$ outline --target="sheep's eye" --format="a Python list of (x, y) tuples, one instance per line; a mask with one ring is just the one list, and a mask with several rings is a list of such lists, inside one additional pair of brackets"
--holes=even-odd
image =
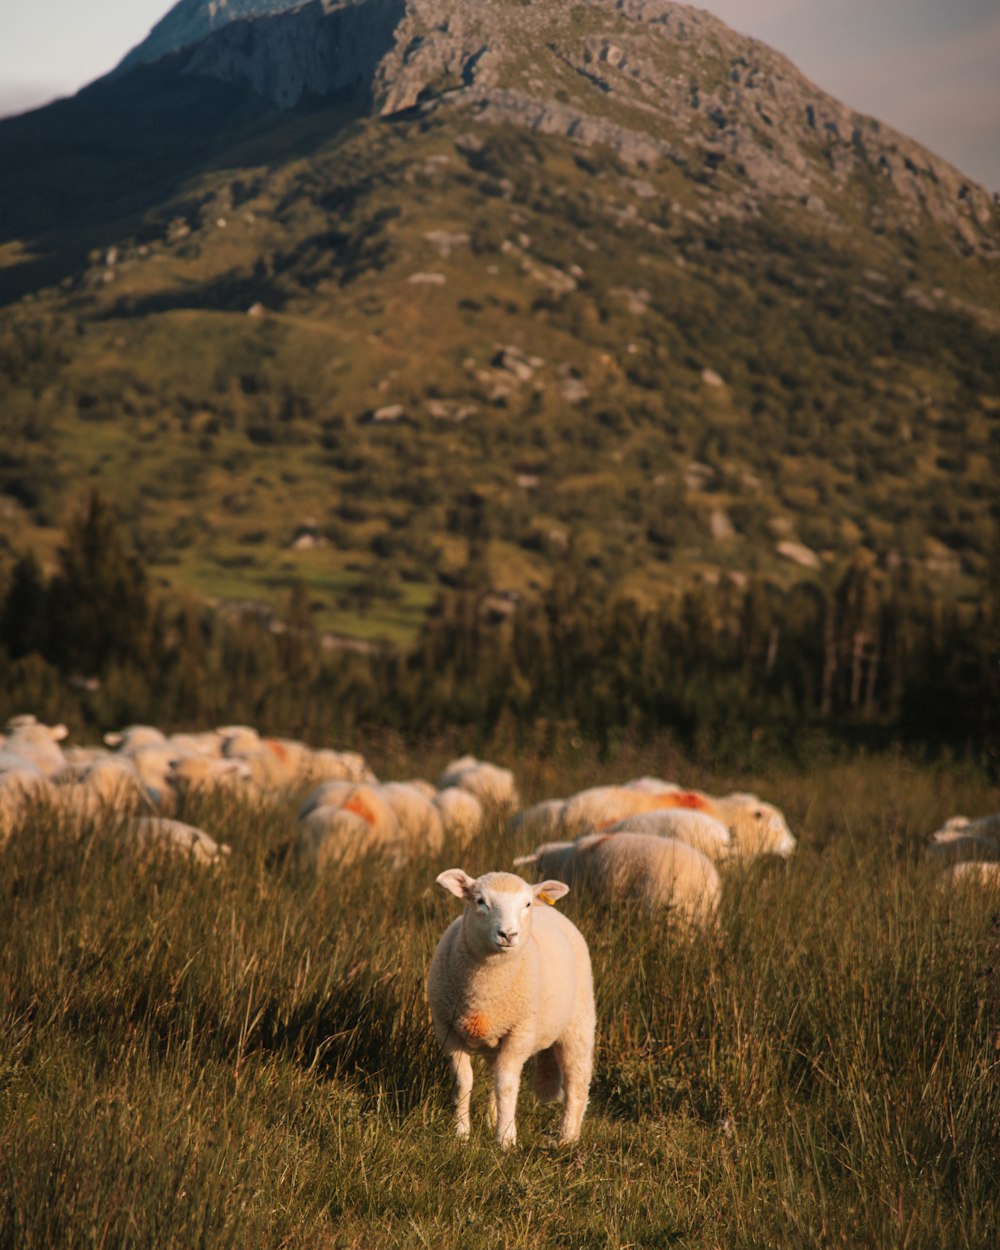
[(754, 819), (761, 819), (763, 816), (763, 810), (758, 810), (753, 813)]
[(486, 910), (487, 906), (485, 899), (481, 897), (477, 897), (476, 900), (477, 906)]

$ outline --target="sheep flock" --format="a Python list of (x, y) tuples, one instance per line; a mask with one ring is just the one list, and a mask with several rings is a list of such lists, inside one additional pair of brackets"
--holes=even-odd
[[(399, 870), (422, 855), (471, 852), (476, 835), (496, 833), (498, 857), (511, 856), (499, 831), (531, 850), (506, 864), (475, 879), (458, 867), (438, 875), (437, 884), (464, 902), (464, 913), (443, 934), (430, 967), (428, 992), (435, 1033), (451, 1067), (458, 1133), (467, 1136), (472, 1053), (482, 1053), (494, 1077), (491, 1112), (501, 1146), (515, 1142), (514, 1111), (522, 1064), (534, 1056), (534, 1088), (540, 1099), (564, 1098), (563, 1141), (576, 1140), (587, 1099), (594, 1045), (593, 988), (586, 942), (574, 925), (549, 905), (572, 888), (597, 907), (628, 907), (661, 917), (692, 933), (715, 927), (727, 875), (750, 860), (794, 855), (797, 841), (780, 809), (749, 792), (712, 795), (648, 775), (523, 806), (513, 772), (469, 755), (451, 761), (436, 779), (378, 780), (362, 754), (266, 736), (245, 724), (171, 735), (145, 724), (105, 733), (103, 746), (68, 745), (68, 730), (25, 713), (11, 718), (0, 732), (0, 855), (40, 808), (79, 834), (103, 826), (122, 828), (126, 846), (139, 858), (179, 855), (194, 865), (223, 871), (233, 852), (219, 837), (186, 821), (192, 796), (235, 793), (255, 802), (285, 805), (296, 824), (288, 849), (301, 873), (318, 877), (370, 857)], [(942, 885), (992, 889), (1000, 888), (1000, 813), (974, 818), (954, 816), (928, 838), (927, 861), (941, 866)]]

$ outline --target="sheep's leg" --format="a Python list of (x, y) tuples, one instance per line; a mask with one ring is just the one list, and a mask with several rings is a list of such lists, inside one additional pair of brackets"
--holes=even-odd
[(469, 1053), (455, 1046), (447, 1054), (452, 1076), (452, 1097), (455, 1114), (456, 1131), (459, 1137), (468, 1138), (470, 1131), (470, 1107), (473, 1082), (473, 1070)]
[(501, 1054), (494, 1067), (494, 1089), (496, 1108), (496, 1128), (497, 1140), (501, 1147), (513, 1146), (516, 1142), (516, 1107), (522, 1069), (525, 1061), (523, 1056), (507, 1057)]
[(495, 1083), (495, 1061), (488, 1054), (485, 1059), (489, 1071), (490, 1081), (489, 1097), (487, 1110), (488, 1120), (491, 1127), (495, 1129), (497, 1124), (497, 1101)]
[(580, 1134), (582, 1121), (587, 1104), (593, 1064), (593, 1047), (591, 1038), (582, 1038), (558, 1044), (555, 1049), (563, 1076), (565, 1100), (559, 1141), (564, 1144), (576, 1141)]

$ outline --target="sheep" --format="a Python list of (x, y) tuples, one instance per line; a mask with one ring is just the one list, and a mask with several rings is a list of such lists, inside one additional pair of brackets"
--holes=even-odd
[(148, 851), (164, 851), (170, 853), (186, 853), (193, 863), (207, 866), (220, 864), (224, 858), (230, 854), (229, 846), (217, 842), (201, 829), (178, 820), (159, 817), (139, 817), (130, 822), (126, 832), (140, 849)]
[(434, 1032), (451, 1069), (456, 1130), (460, 1139), (469, 1137), (473, 1053), (482, 1053), (493, 1075), (490, 1112), (499, 1145), (505, 1149), (516, 1144), (516, 1104), (523, 1065), (534, 1055), (534, 1091), (542, 1102), (565, 1096), (559, 1140), (566, 1144), (578, 1139), (586, 1107), (592, 1070), (596, 1019), (589, 952), (583, 935), (565, 916), (548, 907), (569, 891), (564, 883), (549, 880), (533, 886), (514, 874), (493, 871), (474, 879), (458, 867), (439, 874), (435, 882), (465, 903), (463, 914), (448, 927), (438, 943), (429, 968), (427, 989)]
[(603, 831), (626, 817), (658, 809), (665, 806), (678, 806), (673, 792), (666, 795), (618, 786), (601, 786), (586, 789), (565, 800), (559, 824), (559, 832), (563, 838), (571, 839), (595, 830)]
[(235, 792), (245, 787), (250, 777), (250, 770), (245, 761), (237, 759), (218, 759), (211, 756), (191, 755), (173, 759), (168, 766), (166, 780), (177, 797), (185, 797), (189, 794), (209, 792), (222, 788)]
[(519, 807), (520, 800), (512, 771), (466, 756), (452, 761), (446, 766), (436, 784), (439, 790), (457, 787), (473, 794), (485, 808), (500, 812), (512, 811)]
[(444, 829), (440, 812), (419, 786), (411, 782), (391, 782), (382, 784), (378, 789), (389, 804), (396, 817), (400, 837), (415, 849), (419, 848), (437, 852), (443, 847)]
[(466, 845), (482, 827), (484, 814), (482, 805), (475, 795), (466, 790), (455, 787), (437, 791), (432, 801), (440, 814), (445, 835), (456, 839)]
[(346, 780), (325, 781), (307, 793), (302, 800), (299, 806), (297, 816), (300, 821), (304, 819), (319, 807), (328, 806), (338, 806), (349, 795), (353, 788), (353, 784)]
[(991, 862), (975, 860), (953, 863), (942, 879), (948, 884), (955, 886), (973, 886), (989, 890), (1000, 889), (1000, 862)]
[(156, 744), (162, 744), (165, 740), (165, 734), (155, 726), (141, 725), (130, 725), (119, 731), (108, 731), (102, 737), (106, 745), (122, 753), (129, 754), (140, 747)]
[(715, 863), (724, 862), (732, 853), (732, 837), (729, 829), (717, 819), (703, 812), (678, 808), (674, 809), (662, 809), (630, 816), (610, 827), (607, 832), (613, 834), (630, 832), (677, 839), (699, 850)]
[(710, 921), (715, 915), (721, 890), (720, 875), (709, 858), (694, 847), (677, 839), (647, 834), (623, 832), (590, 834), (573, 842), (557, 842), (540, 846), (533, 854), (515, 860), (515, 865), (534, 864), (540, 875), (551, 875), (574, 884), (585, 884), (595, 896), (608, 903), (635, 900), (650, 914), (669, 907), (688, 924), (697, 925)]
[(375, 782), (376, 778), (362, 754), (350, 751), (337, 751), (326, 748), (321, 748), (313, 751), (308, 763), (307, 771), (310, 782), (318, 782), (326, 780), (345, 780), (357, 782)]
[(33, 764), (49, 777), (55, 776), (65, 765), (66, 761), (62, 750), (58, 744), (68, 733), (65, 725), (47, 726), (20, 716), (12, 719), (6, 727), (6, 739), (3, 750), (5, 758), (13, 757), (18, 760)]
[(304, 866), (318, 871), (334, 862), (351, 862), (364, 855), (374, 852), (389, 853), (397, 865), (405, 861), (411, 849), (400, 833), (399, 822), (387, 797), (380, 787), (360, 784), (350, 786), (328, 802), (311, 808), (299, 819), (296, 843), (297, 859)]
[(994, 861), (1000, 859), (1000, 812), (973, 820), (963, 816), (952, 817), (932, 835), (928, 849), (932, 854), (952, 862), (964, 860)]

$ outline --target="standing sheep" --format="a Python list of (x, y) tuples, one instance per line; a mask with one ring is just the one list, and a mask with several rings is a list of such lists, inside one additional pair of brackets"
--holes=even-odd
[(482, 1053), (494, 1077), (489, 1110), (500, 1146), (507, 1147), (516, 1143), (515, 1112), (522, 1068), (535, 1055), (533, 1088), (540, 1101), (551, 1101), (564, 1094), (561, 1142), (577, 1140), (587, 1101), (593, 1061), (595, 1014), (590, 956), (583, 936), (569, 920), (547, 906), (568, 892), (566, 884), (549, 880), (533, 887), (514, 874), (493, 871), (474, 880), (459, 868), (440, 873), (436, 883), (466, 903), (463, 915), (450, 925), (437, 945), (428, 973), (428, 993), (434, 1030), (451, 1068), (457, 1133), (461, 1137), (469, 1136), (473, 1053)]

